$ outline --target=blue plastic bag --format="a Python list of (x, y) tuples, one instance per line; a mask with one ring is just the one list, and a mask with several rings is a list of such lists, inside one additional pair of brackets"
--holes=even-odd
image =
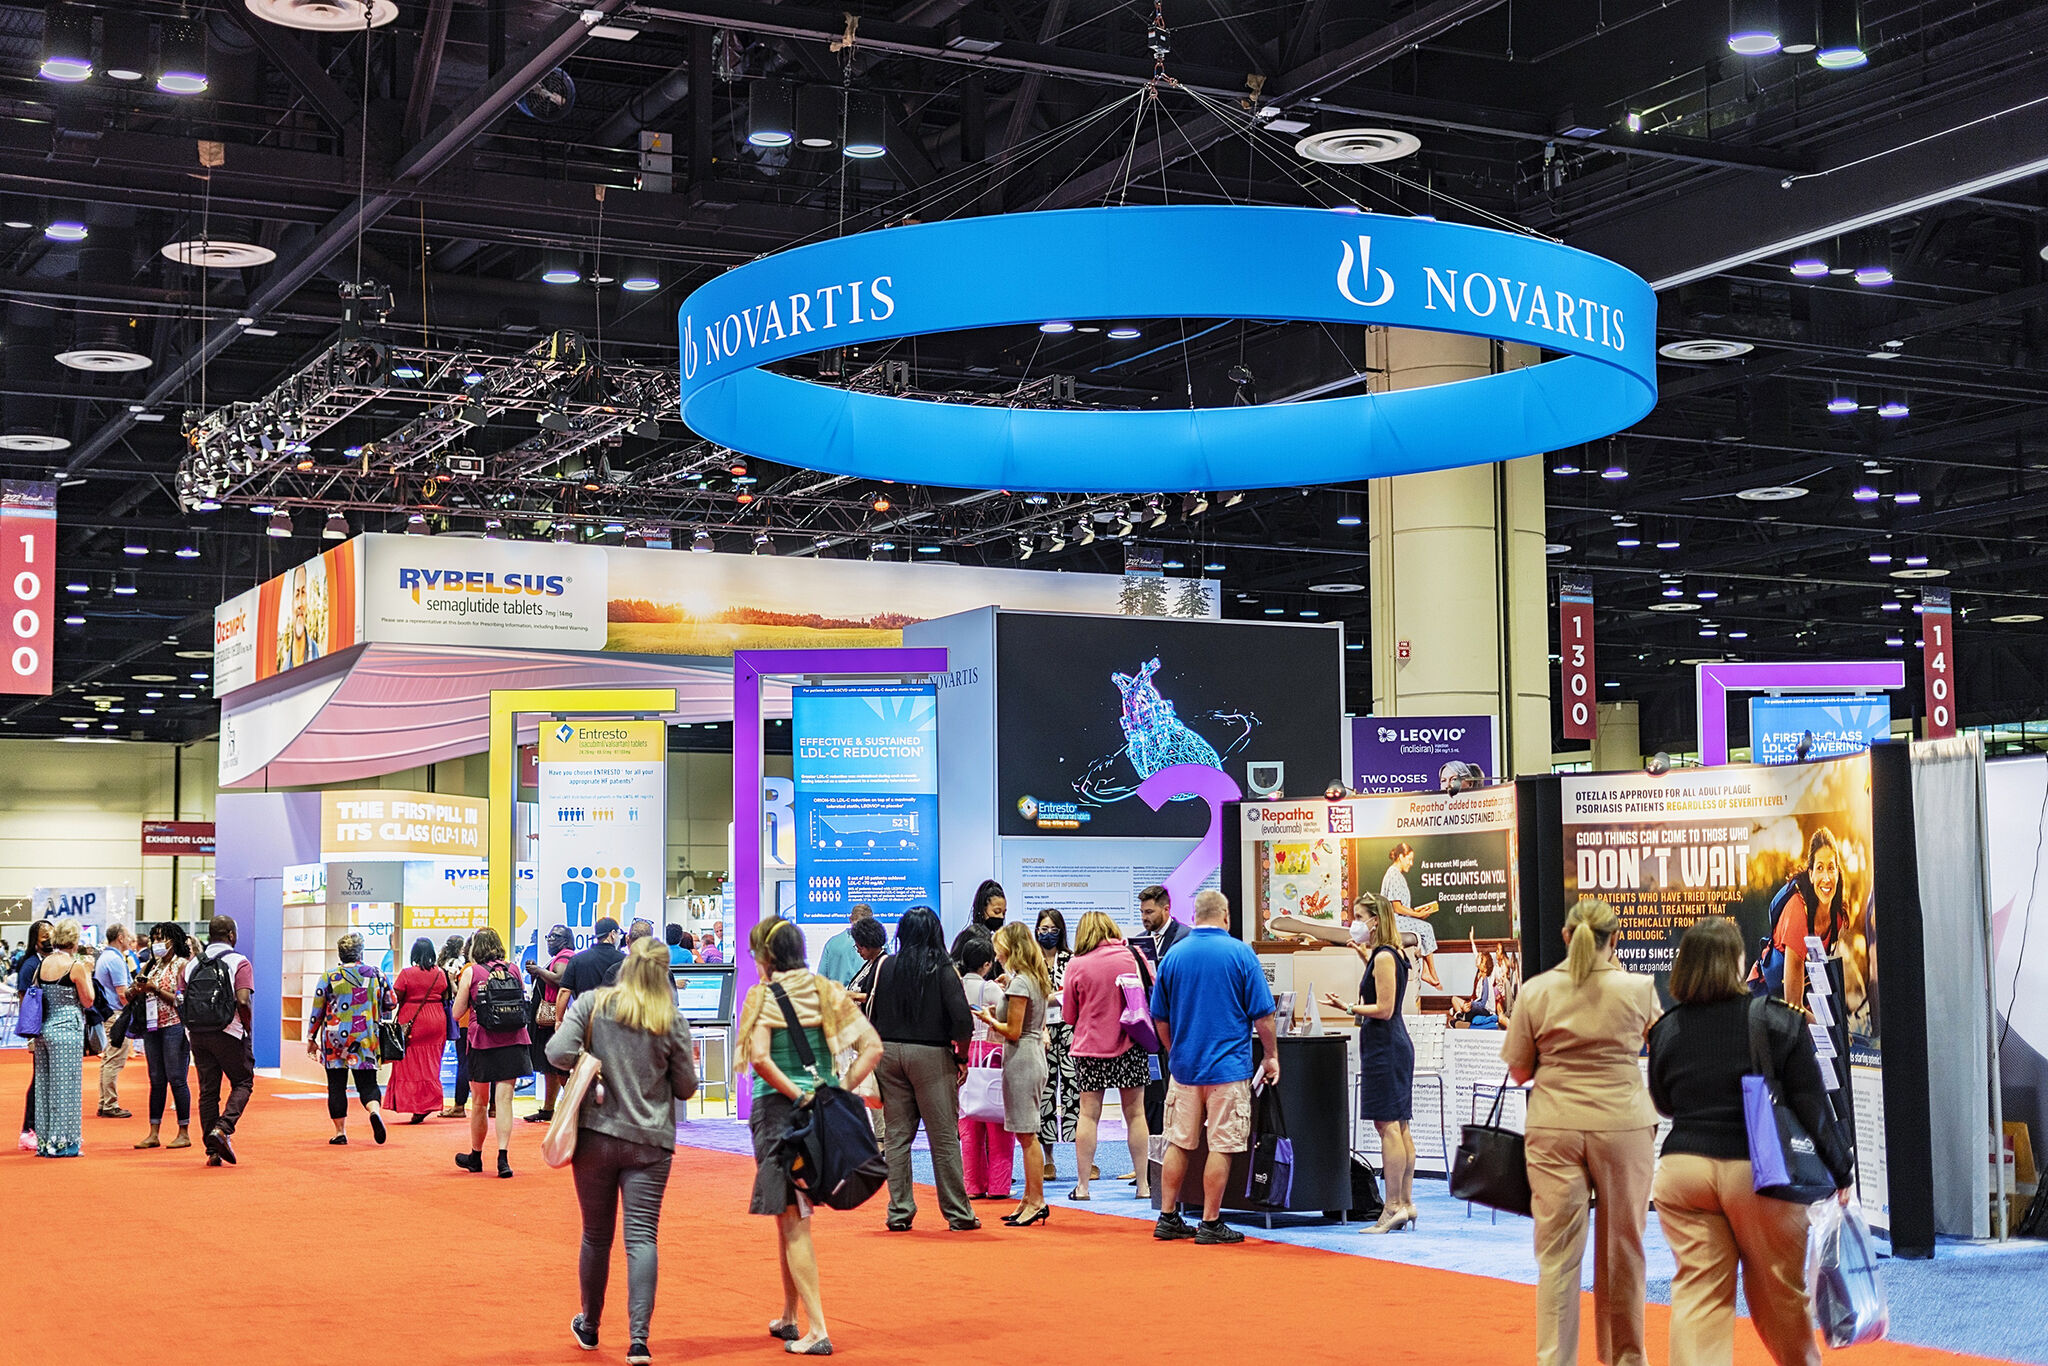
[(1809, 1232), (1806, 1272), (1814, 1323), (1832, 1349), (1879, 1341), (1888, 1331), (1888, 1305), (1879, 1275), (1877, 1248), (1857, 1203), (1844, 1205), (1830, 1198), (1814, 1206)]

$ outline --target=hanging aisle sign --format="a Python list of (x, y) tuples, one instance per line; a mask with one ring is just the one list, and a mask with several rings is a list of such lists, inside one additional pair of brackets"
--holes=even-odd
[(1955, 657), (1951, 592), (1943, 587), (1922, 589), (1921, 612), (1926, 723), (1924, 739), (1950, 738), (1956, 734), (1955, 685)]
[(626, 929), (637, 916), (661, 923), (665, 919), (666, 749), (665, 724), (657, 720), (583, 720), (543, 721), (539, 741), (539, 778), (534, 857), (539, 895), (538, 933), (559, 924), (570, 929), (579, 948), (589, 944), (595, 922), (609, 916)]
[(797, 880), (796, 919), (801, 923), (843, 922), (850, 905), (865, 903), (884, 921), (893, 921), (914, 904), (938, 908), (940, 892), (936, 686), (852, 684), (796, 688), (792, 700)]
[[(740, 266), (699, 288), (678, 309), (682, 417), (699, 436), (755, 456), (842, 474), (955, 487), (1094, 491), (1237, 488), (1326, 483), (1492, 462), (1579, 444), (1625, 429), (1655, 406), (1655, 295), (1643, 280), (1612, 262), (1538, 237), (1419, 219), (1319, 209), (1208, 205), (1123, 207), (984, 216), (863, 233), (789, 250)], [(1495, 338), (1562, 353), (1561, 359), (1452, 384), (1299, 403), (1163, 411), (1057, 410), (926, 402), (806, 382), (761, 367), (824, 349), (946, 331), (1091, 319), (1175, 319), (1190, 317), (1275, 319), (1407, 327)]]
[(56, 500), (57, 484), (8, 480), (0, 483), (0, 693), (47, 695), (52, 689)]
[(1590, 578), (1566, 577), (1560, 580), (1559, 592), (1563, 738), (1592, 740), (1597, 738), (1597, 714), (1595, 684), (1593, 598)]

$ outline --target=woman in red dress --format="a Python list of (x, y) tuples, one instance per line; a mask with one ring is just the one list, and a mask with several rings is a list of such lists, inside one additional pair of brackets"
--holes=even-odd
[(417, 938), (410, 953), (411, 965), (400, 973), (394, 983), (399, 1005), (393, 1019), (411, 1027), (404, 1058), (394, 1065), (385, 1096), (385, 1107), (394, 1113), (410, 1113), (413, 1125), (442, 1110), (441, 1066), (447, 1038), (447, 1017), (442, 1005), (452, 991), (448, 974), (436, 965), (436, 955), (431, 939)]

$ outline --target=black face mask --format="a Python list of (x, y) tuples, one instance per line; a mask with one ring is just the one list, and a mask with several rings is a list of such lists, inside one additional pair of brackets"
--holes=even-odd
[(1048, 951), (1057, 950), (1059, 943), (1059, 932), (1051, 929), (1044, 929), (1037, 932), (1036, 939), (1041, 949)]

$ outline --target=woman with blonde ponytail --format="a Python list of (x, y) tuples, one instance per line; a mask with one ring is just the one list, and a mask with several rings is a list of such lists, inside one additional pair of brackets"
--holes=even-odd
[(1598, 1190), (1594, 1295), (1598, 1360), (1608, 1366), (1644, 1366), (1644, 1230), (1653, 1170), (1657, 1115), (1638, 1065), (1646, 1035), (1661, 1013), (1653, 979), (1623, 970), (1615, 955), (1621, 927), (1614, 909), (1602, 900), (1582, 899), (1571, 908), (1564, 925), (1566, 962), (1525, 982), (1510, 1021), (1503, 1056), (1515, 1084), (1531, 1084), (1527, 1106), (1526, 1146), (1538, 1271), (1537, 1366), (1572, 1366), (1577, 1361), (1581, 1277), (1591, 1191)]

